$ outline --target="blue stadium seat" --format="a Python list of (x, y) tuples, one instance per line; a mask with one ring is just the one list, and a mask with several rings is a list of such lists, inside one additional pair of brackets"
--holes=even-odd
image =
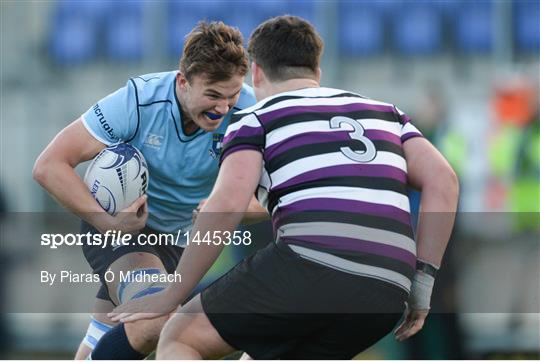
[(229, 1), (229, 5), (230, 9), (227, 13), (225, 21), (230, 25), (237, 26), (243, 34), (246, 43), (254, 29), (263, 21), (275, 16), (286, 13), (287, 4), (288, 2), (284, 0), (276, 0), (274, 1), (261, 1), (249, 3), (248, 6), (246, 2), (240, 1)]
[(441, 32), (442, 28), (440, 14), (436, 6), (431, 2), (414, 0), (401, 3), (392, 15), (391, 22), (393, 25), (393, 38), (394, 44), (399, 52), (406, 55), (429, 55), (437, 53), (442, 47)]
[(383, 50), (384, 44), (384, 30), (382, 12), (371, 3), (365, 2), (360, 3), (347, 1), (340, 3), (339, 10), (339, 27), (338, 31), (339, 39), (339, 48), (342, 55), (349, 56), (367, 56), (379, 54)]
[(524, 52), (540, 52), (540, 1), (536, 0), (519, 0), (514, 3), (514, 38), (517, 50)]
[(493, 44), (492, 17), (492, 5), (491, 1), (481, 0), (483, 1), (475, 1), (465, 2), (458, 7), (455, 19), (455, 36), (456, 44), (459, 50), (465, 53), (471, 54), (475, 53), (478, 54), (487, 53), (491, 51)]
[(115, 61), (138, 61), (142, 59), (145, 46), (144, 40), (146, 35), (143, 22), (144, 7), (147, 3), (139, 1), (127, 0), (114, 0), (107, 17), (105, 44), (108, 57)]
[(53, 61), (60, 65), (75, 65), (87, 63), (96, 57), (98, 49), (98, 45), (97, 41), (100, 29), (103, 25), (103, 15), (106, 13), (110, 3), (104, 0), (88, 1), (63, 0), (57, 3), (54, 9), (50, 24), (49, 41), (49, 52)]
[(431, 5), (435, 8), (444, 16), (455, 16), (456, 11), (464, 1), (468, 1), (466, 0), (429, 0), (431, 1)]
[(226, 24), (238, 27), (247, 41), (251, 33), (262, 21), (275, 16), (285, 14), (291, 14), (301, 16), (311, 21), (315, 21), (315, 2), (311, 0), (293, 1), (279, 0), (250, 2), (235, 0), (218, 0), (192, 1), (168, 0), (168, 18), (167, 27), (168, 49), (171, 55), (178, 56), (181, 52), (184, 37), (199, 20), (223, 20)]
[(181, 52), (184, 37), (199, 20), (223, 20), (226, 24), (238, 27), (243, 34), (246, 41), (251, 33), (262, 21), (278, 15), (289, 14), (300, 16), (309, 20), (316, 25), (315, 6), (315, 0), (299, 0), (295, 1), (279, 0), (246, 2), (245, 0), (214, 0), (194, 1), (168, 0), (168, 19), (166, 29), (168, 41), (168, 50), (171, 55), (178, 56)]
[(202, 20), (210, 21), (215, 20), (224, 20), (228, 11), (230, 11), (228, 2), (216, 0), (192, 1), (170, 0), (167, 5), (167, 13), (168, 18), (166, 24), (167, 49), (170, 55), (178, 58), (182, 51), (185, 36), (189, 33), (198, 22)]
[(295, 1), (289, 1), (285, 2), (286, 6), (284, 6), (282, 12), (278, 15), (287, 14), (298, 16), (303, 18), (307, 20), (313, 24), (317, 28), (319, 28), (318, 20), (316, 14), (316, 0), (297, 0)]
[[(389, 15), (395, 13), (395, 12), (402, 4), (404, 0), (381, 0), (379, 1), (370, 1), (369, 4), (372, 7), (376, 9), (385, 15)], [(351, 1), (354, 2), (356, 1)]]
[[(277, 0), (273, 1), (262, 1), (254, 2), (254, 9), (257, 15), (255, 16), (262, 21), (275, 16), (282, 15), (288, 12), (287, 8), (291, 1), (283, 0)], [(250, 14), (251, 12), (251, 5), (250, 7)]]

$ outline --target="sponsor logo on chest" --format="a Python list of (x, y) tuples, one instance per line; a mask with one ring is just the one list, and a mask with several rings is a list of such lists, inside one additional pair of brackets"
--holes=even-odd
[(146, 146), (155, 149), (160, 149), (163, 143), (163, 141), (164, 137), (156, 134), (149, 133), (144, 142), (144, 146)]
[(218, 133), (214, 133), (212, 137), (212, 148), (208, 150), (208, 151), (212, 158), (217, 159), (218, 159), (221, 153), (224, 135), (225, 134)]

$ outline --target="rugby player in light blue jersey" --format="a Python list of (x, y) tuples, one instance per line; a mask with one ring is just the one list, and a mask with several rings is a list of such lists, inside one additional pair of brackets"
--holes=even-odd
[[(201, 21), (187, 37), (178, 71), (149, 74), (129, 79), (126, 86), (100, 100), (78, 119), (61, 131), (39, 157), (34, 168), (34, 178), (65, 207), (83, 219), (83, 232), (103, 233), (108, 230), (149, 233), (184, 233), (190, 226), (193, 211), (201, 200), (209, 195), (217, 175), (222, 140), (232, 113), (255, 104), (255, 99), (251, 88), (242, 82), (249, 68), (241, 32), (220, 22), (205, 23)], [(94, 272), (100, 275), (102, 286), (98, 293), (90, 325), (76, 355), (77, 360), (87, 358), (104, 334), (109, 335), (109, 344), (95, 358), (118, 359), (133, 359), (142, 358), (154, 349), (165, 318), (111, 328), (115, 325), (105, 314), (128, 300), (160, 291), (164, 285), (119, 283), (119, 278), (107, 283), (103, 277), (108, 269), (116, 273), (129, 271), (148, 275), (174, 272), (184, 248), (175, 245), (163, 246), (136, 245), (127, 247), (107, 248), (84, 246), (83, 251)], [(150, 179), (147, 193), (116, 216), (107, 215), (93, 197), (74, 169), (80, 163), (91, 159), (104, 148), (122, 142), (132, 144), (144, 154), (149, 167)]]

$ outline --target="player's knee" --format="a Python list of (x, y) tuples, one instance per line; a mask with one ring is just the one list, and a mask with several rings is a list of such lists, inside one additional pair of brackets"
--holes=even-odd
[(203, 359), (202, 354), (193, 346), (188, 342), (180, 338), (173, 333), (174, 329), (165, 327), (160, 335), (156, 352), (156, 360), (175, 359)]
[(167, 317), (158, 318), (149, 320), (142, 320), (130, 323), (126, 323), (124, 327), (129, 341), (133, 348), (142, 353), (148, 354), (156, 349), (160, 333), (166, 321)]
[[(132, 300), (160, 292), (166, 288), (167, 284), (159, 281), (162, 271), (157, 268), (140, 268), (126, 273), (118, 285), (116, 293), (116, 297), (119, 303), (122, 304)], [(154, 320), (144, 320), (125, 324), (125, 328), (126, 334), (131, 345), (138, 351), (142, 353), (149, 353), (155, 349), (161, 329), (166, 319), (159, 318)]]
[(160, 292), (166, 288), (166, 283), (159, 282), (159, 275), (162, 274), (161, 270), (157, 268), (141, 268), (126, 273), (118, 285), (116, 295), (120, 305), (130, 300), (137, 299), (142, 297)]
[[(189, 359), (196, 359), (200, 358), (207, 359), (213, 359), (222, 357), (222, 351), (230, 349), (226, 343), (222, 341), (218, 334), (214, 331), (206, 317), (203, 313), (190, 313), (186, 311), (190, 308), (186, 308), (183, 313), (179, 313), (172, 316), (166, 324), (161, 333), (158, 346), (163, 351), (167, 351), (174, 350)], [(164, 356), (168, 355), (165, 352)]]
[(170, 344), (179, 343), (179, 327), (178, 322), (181, 321), (183, 316), (178, 314), (174, 314), (165, 324), (160, 333), (159, 338), (158, 348), (163, 348), (161, 349), (167, 348)]
[(106, 324), (97, 320), (93, 317), (92, 317), (88, 328), (85, 336), (83, 339), (82, 343), (88, 347), (92, 350), (94, 349), (101, 338), (106, 333), (114, 327), (113, 325)]

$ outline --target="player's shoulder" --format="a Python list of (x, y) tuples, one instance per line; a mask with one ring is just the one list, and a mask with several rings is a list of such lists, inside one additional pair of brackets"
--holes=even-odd
[(344, 102), (355, 102), (376, 105), (391, 107), (395, 107), (392, 103), (372, 98), (356, 92), (342, 89), (325, 87), (321, 87), (317, 88), (309, 88), (302, 90), (306, 98), (326, 98), (340, 100)]
[(320, 88), (322, 93), (325, 93), (327, 98), (340, 104), (347, 104), (352, 101), (366, 106), (366, 109), (370, 110), (379, 111), (391, 115), (390, 119), (404, 124), (409, 117), (393, 103), (368, 97), (355, 92), (352, 92), (340, 89), (330, 88)]
[(359, 99), (365, 99), (367, 98), (356, 93), (338, 89), (321, 87), (315, 87), (313, 88), (306, 88), (279, 93), (263, 99), (249, 107), (246, 108), (236, 113), (238, 115), (246, 115), (252, 113), (260, 114), (280, 108), (292, 105), (297, 106), (304, 98), (309, 102), (324, 103), (323, 98), (352, 97)]
[(167, 72), (151, 73), (134, 77), (129, 79), (127, 86), (132, 88), (137, 94), (139, 104), (145, 104), (162, 100), (168, 100), (174, 92), (172, 91), (174, 87), (174, 82), (176, 77), (177, 71), (169, 71)]

